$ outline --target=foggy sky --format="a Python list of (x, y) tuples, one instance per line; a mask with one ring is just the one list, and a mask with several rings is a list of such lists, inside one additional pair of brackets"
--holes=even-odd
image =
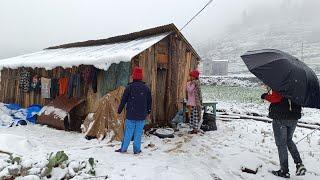
[[(79, 41), (83, 41), (91, 39), (107, 38), (111, 36), (119, 35), (170, 23), (175, 23), (178, 28), (182, 27), (192, 16), (208, 2), (208, 0), (0, 0), (0, 59), (37, 51), (50, 46)], [(219, 37), (225, 30), (228, 25), (241, 22), (241, 16), (244, 11), (249, 11), (255, 7), (276, 6), (281, 2), (298, 0), (216, 0), (182, 32), (191, 43), (198, 43), (210, 39)]]

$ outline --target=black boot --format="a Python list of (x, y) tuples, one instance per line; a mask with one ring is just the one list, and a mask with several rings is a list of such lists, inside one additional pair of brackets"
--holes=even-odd
[(306, 172), (307, 171), (305, 167), (302, 163), (298, 163), (297, 165), (296, 163), (296, 176), (304, 176)]
[(286, 178), (290, 178), (290, 176), (289, 172), (284, 172), (283, 170), (280, 170), (276, 171), (272, 171), (270, 172), (276, 176)]

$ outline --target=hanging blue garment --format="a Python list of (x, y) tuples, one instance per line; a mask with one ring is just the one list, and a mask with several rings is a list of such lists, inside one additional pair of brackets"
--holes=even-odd
[(73, 97), (73, 90), (75, 87), (76, 91), (75, 89), (77, 95), (76, 95), (79, 99), (81, 96), (81, 78), (80, 74), (72, 74), (68, 82), (68, 90), (67, 95), (69, 99), (72, 97)]

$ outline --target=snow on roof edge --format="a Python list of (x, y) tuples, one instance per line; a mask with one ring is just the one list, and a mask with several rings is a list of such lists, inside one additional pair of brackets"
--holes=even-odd
[(116, 63), (117, 64), (121, 62), (130, 62), (132, 58), (168, 36), (172, 32), (164, 33), (142, 38), (135, 39), (130, 41), (104, 45), (92, 46), (85, 47), (63, 48), (57, 49), (43, 50), (38, 52), (32, 53), (10, 58), (0, 60), (0, 70), (7, 68), (16, 69), (20, 67), (43, 68), (47, 70), (53, 69), (57, 67), (69, 68), (73, 66), (86, 65), (92, 65), (99, 69), (108, 70), (112, 63)]

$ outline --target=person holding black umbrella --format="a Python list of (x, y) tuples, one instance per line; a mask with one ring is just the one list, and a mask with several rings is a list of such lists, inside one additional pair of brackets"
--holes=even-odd
[(304, 107), (315, 108), (320, 109), (320, 87), (318, 78), (314, 71), (303, 62), (300, 61), (295, 57), (285, 52), (275, 49), (263, 49), (261, 50), (248, 51), (243, 55), (241, 57), (251, 73), (252, 73), (260, 80), (271, 89), (268, 93), (263, 94), (260, 98), (267, 100), (271, 103), (269, 109), (269, 117), (273, 119), (273, 127), (276, 144), (278, 148), (281, 169), (278, 171), (271, 171), (274, 175), (288, 178), (290, 177), (288, 165), (288, 154), (287, 150), (288, 148), (296, 164), (297, 168), (296, 175), (305, 175), (306, 169), (303, 164), (296, 146), (292, 139), (292, 137), (298, 121), (301, 117), (301, 108)]
[(288, 149), (291, 154), (292, 158), (293, 158), (296, 165), (296, 175), (305, 175), (306, 169), (303, 164), (298, 150), (295, 144), (292, 139), (293, 135), (299, 119), (301, 118), (301, 106), (294, 103), (289, 99), (285, 98), (275, 91), (270, 90), (269, 92), (261, 95), (261, 99), (267, 100), (271, 103), (269, 109), (269, 118), (273, 119), (272, 123), (275, 141), (276, 145), (277, 145), (280, 163), (280, 170), (276, 171), (270, 171), (275, 175), (281, 177), (288, 178), (290, 177), (288, 163)]

